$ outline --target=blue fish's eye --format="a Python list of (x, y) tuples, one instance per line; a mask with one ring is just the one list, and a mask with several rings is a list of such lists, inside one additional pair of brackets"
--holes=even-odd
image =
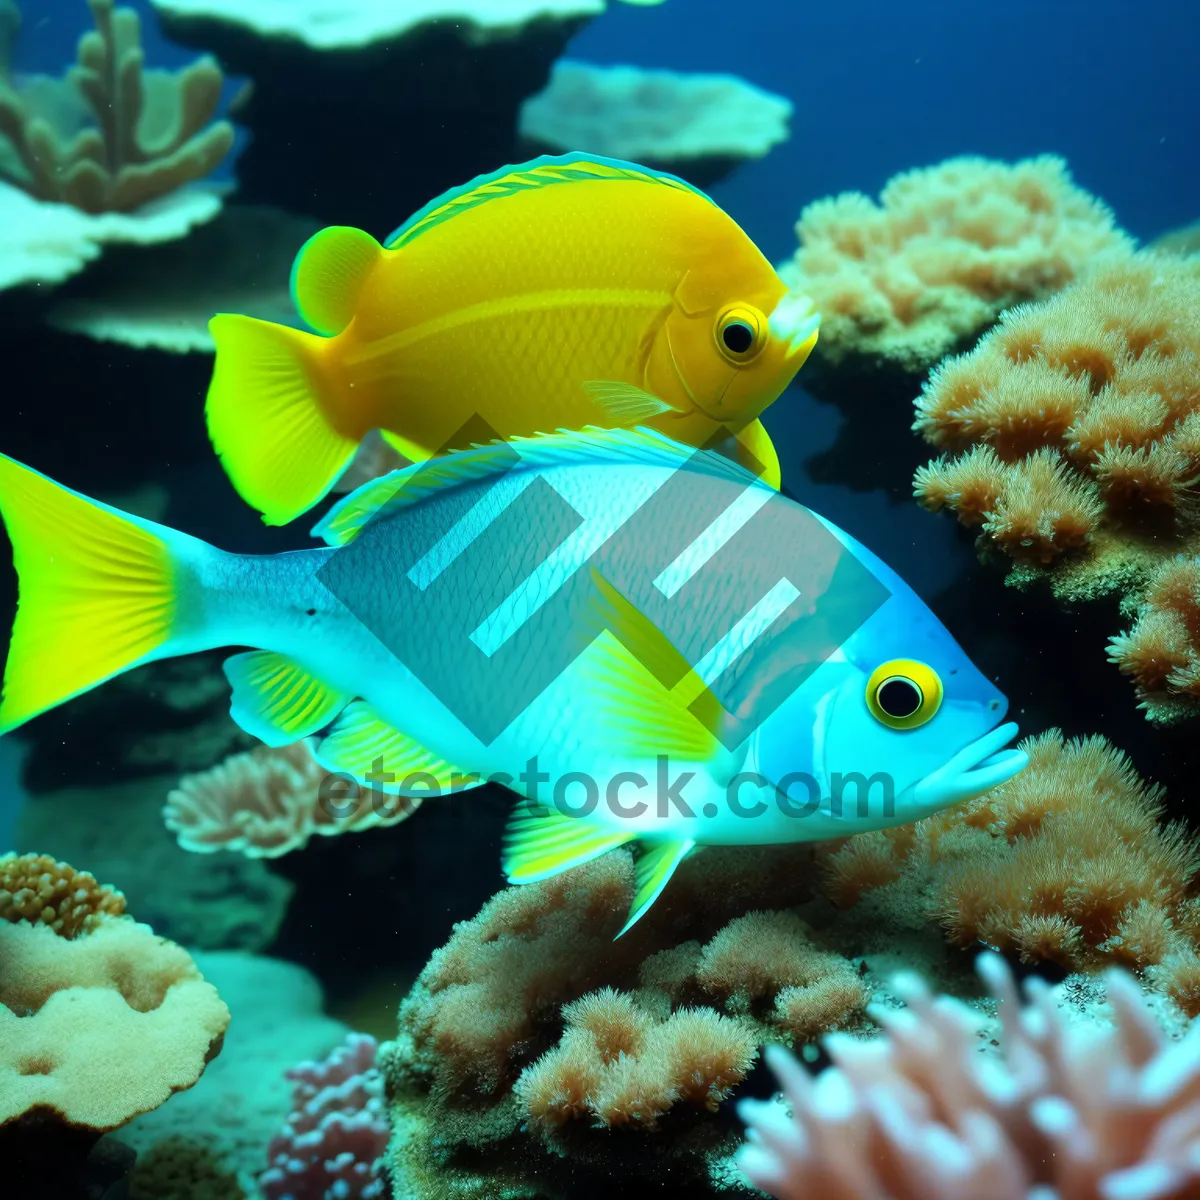
[(941, 704), (943, 693), (942, 682), (936, 671), (927, 665), (914, 660), (898, 659), (883, 664), (873, 671), (866, 688), (866, 703), (873, 716), (889, 728), (900, 730), (914, 729), (924, 724), (934, 716)]
[(747, 305), (735, 305), (722, 311), (717, 321), (715, 331), (718, 348), (729, 361), (741, 365), (756, 357), (765, 342), (765, 338), (759, 334), (767, 327), (758, 311)]

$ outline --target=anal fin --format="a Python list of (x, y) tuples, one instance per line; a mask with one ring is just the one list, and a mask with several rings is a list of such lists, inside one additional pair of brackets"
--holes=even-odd
[(692, 839), (655, 844), (647, 848), (635, 861), (635, 892), (628, 919), (616, 937), (621, 937), (643, 916), (662, 892), (678, 866), (696, 844)]
[(543, 805), (535, 810), (527, 802), (521, 802), (505, 830), (502, 864), (509, 883), (530, 883), (551, 877), (590, 861), (632, 840), (636, 836), (633, 832), (613, 829), (579, 817), (572, 817)]
[(232, 656), (224, 662), (224, 671), (232, 687), (231, 718), (243, 729), (268, 746), (281, 747), (298, 741), (324, 727), (344, 708), (351, 698), (317, 679), (304, 667), (283, 655), (269, 651), (251, 651)]
[(326, 770), (348, 774), (360, 783), (388, 794), (421, 796), (441, 795), (477, 787), (483, 782), (478, 775), (462, 772), (408, 736), (382, 720), (366, 702), (356, 699), (346, 707), (331, 730), (315, 747), (314, 756)]

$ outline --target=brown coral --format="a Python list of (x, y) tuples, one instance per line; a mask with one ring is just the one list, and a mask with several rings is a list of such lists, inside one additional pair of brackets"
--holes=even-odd
[(1107, 655), (1134, 682), (1140, 706), (1151, 720), (1164, 723), (1195, 714), (1200, 708), (1200, 558), (1180, 556), (1163, 564), (1151, 575), (1131, 629), (1111, 639)]
[(185, 849), (205, 853), (231, 849), (251, 857), (277, 857), (304, 846), (313, 835), (330, 836), (398, 823), (412, 814), (421, 803), (420, 797), (385, 796), (321, 769), (303, 742), (280, 748), (259, 747), (252, 751), (233, 755), (211, 770), (184, 777), (168, 795), (164, 813), (165, 824)]
[(980, 528), (981, 545), (998, 550), (1017, 564), (1010, 581), (1023, 584), (1048, 572), (1056, 593), (1072, 600), (1144, 580), (1150, 567), (1200, 539), (1200, 506), (1195, 484), (1200, 472), (1200, 262), (1144, 253), (1109, 258), (1084, 280), (1044, 302), (1011, 309), (973, 351), (938, 365), (917, 402), (916, 430), (946, 454), (917, 473), (913, 490), (926, 508), (955, 510), (963, 524)]
[(69, 939), (93, 930), (102, 919), (121, 915), (125, 908), (125, 898), (119, 891), (99, 883), (90, 873), (76, 870), (67, 864), (42, 855), (8, 853), (0, 857), (0, 920), (33, 922), (47, 925), (59, 936)]
[[(810, 1039), (825, 1029), (862, 1025), (867, 992), (850, 962), (818, 945), (812, 932), (790, 911), (761, 912), (729, 921), (761, 897), (795, 903), (807, 894), (797, 862), (808, 851), (780, 850), (712, 850), (683, 862), (670, 890), (634, 928), (614, 942), (626, 916), (633, 887), (632, 859), (622, 850), (552, 879), (502, 891), (435, 953), (401, 1007), (399, 1039), (382, 1054), (395, 1127), (413, 1132), (394, 1151), (393, 1169), (413, 1178), (444, 1169), (448, 1160), (498, 1189), (515, 1162), (529, 1162), (530, 1149), (519, 1129), (527, 1121), (543, 1143), (570, 1139), (572, 1164), (591, 1155), (613, 1167), (595, 1129), (618, 1129), (639, 1135), (621, 1169), (679, 1179), (704, 1169), (703, 1156), (728, 1143), (730, 1128), (721, 1114), (709, 1115), (747, 1070), (758, 1041)], [(554, 1151), (535, 1160), (539, 1183), (562, 1162)], [(426, 1151), (433, 1130), (442, 1149), (434, 1162)]]
[[(1070, 970), (1093, 969), (1112, 962), (1140, 969), (1162, 961), (1194, 940), (1196, 920), (1190, 888), (1200, 861), (1198, 839), (1180, 823), (1162, 823), (1163, 791), (1142, 782), (1128, 759), (1100, 736), (1066, 741), (1058, 730), (1051, 730), (1021, 743), (1030, 755), (1030, 766), (1011, 781), (958, 809), (920, 822), (910, 843), (892, 849), (889, 871), (871, 870), (882, 887), (908, 885), (924, 897), (925, 916), (942, 924), (950, 942), (964, 946), (978, 940), (1031, 961), (1055, 962)], [(835, 895), (844, 893), (844, 881), (860, 857), (855, 838), (829, 854), (825, 875)]]
[(0, 176), (41, 200), (71, 205), (88, 213), (129, 212), (213, 171), (227, 155), (235, 139), (232, 126), (223, 120), (209, 125), (220, 98), (224, 77), (213, 59), (205, 57), (176, 73), (144, 70), (139, 17), (133, 8), (115, 8), (112, 0), (87, 0), (96, 27), (79, 40), (76, 64), (63, 85), (42, 79), (39, 86), (19, 91), (0, 79), (0, 134), (12, 149), (0, 162)]
[(878, 204), (860, 193), (848, 193), (808, 205), (796, 226), (800, 249), (780, 271), (788, 285), (810, 296), (823, 317), (821, 337), (815, 354), (835, 364), (852, 357), (894, 363), (908, 371), (920, 371), (1017, 302), (1045, 296), (1071, 283), (1099, 256), (1129, 249), (1129, 239), (1115, 227), (1112, 214), (1103, 204), (1073, 184), (1064, 161), (1051, 155), (1009, 164), (966, 156), (896, 176), (884, 187)]

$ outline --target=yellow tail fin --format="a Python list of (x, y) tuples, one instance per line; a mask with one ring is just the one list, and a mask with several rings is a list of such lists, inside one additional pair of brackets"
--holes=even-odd
[(262, 513), (265, 524), (285, 525), (322, 499), (352, 459), (360, 440), (341, 434), (329, 424), (318, 397), (323, 386), (316, 356), (324, 339), (289, 327), (233, 314), (218, 314), (209, 323), (216, 346), (216, 359), (206, 404), (208, 428), (213, 445), (240, 496)]
[(121, 513), (60, 486), (36, 472), (0, 454), (0, 512), (10, 537), (19, 584), (19, 600), (0, 697), (0, 734), (138, 664), (155, 657), (171, 637), (177, 624), (179, 566), (167, 539), (195, 540)]

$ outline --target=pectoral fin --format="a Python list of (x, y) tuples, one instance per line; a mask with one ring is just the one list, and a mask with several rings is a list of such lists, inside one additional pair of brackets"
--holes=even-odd
[(482, 785), (479, 776), (460, 771), (405, 734), (384, 722), (365, 701), (356, 700), (347, 706), (327, 736), (319, 742), (313, 753), (319, 764), (329, 771), (345, 773), (359, 781), (388, 794), (421, 796), (438, 795), (470, 789)]
[(695, 846), (695, 841), (687, 839), (682, 841), (657, 844), (646, 849), (635, 861), (635, 892), (627, 922), (616, 936), (621, 937), (642, 917), (662, 892), (680, 863)]
[(590, 861), (632, 840), (636, 834), (599, 825), (584, 818), (572, 817), (544, 805), (535, 807), (532, 802), (523, 802), (516, 809), (505, 831), (502, 864), (510, 883), (529, 883), (548, 878)]
[(631, 384), (618, 381), (594, 380), (584, 382), (583, 388), (593, 402), (605, 412), (616, 426), (633, 425), (673, 410), (673, 406), (656, 396)]
[(298, 741), (324, 727), (346, 706), (351, 697), (323, 683), (294, 661), (280, 654), (267, 651), (252, 651), (235, 655), (226, 660), (223, 669), (232, 687), (231, 718), (243, 729), (268, 746), (279, 747)]
[(734, 459), (776, 490), (781, 487), (781, 470), (777, 453), (770, 437), (760, 420), (756, 419), (737, 433), (734, 451)]
[(586, 626), (589, 634), (600, 628), (608, 631), (595, 639), (581, 658), (581, 670), (586, 673), (589, 696), (595, 706), (599, 735), (610, 749), (626, 758), (654, 759), (663, 754), (679, 761), (704, 761), (714, 758), (722, 749), (717, 733), (727, 716), (719, 701), (662, 631), (593, 568), (590, 572), (598, 593)]

